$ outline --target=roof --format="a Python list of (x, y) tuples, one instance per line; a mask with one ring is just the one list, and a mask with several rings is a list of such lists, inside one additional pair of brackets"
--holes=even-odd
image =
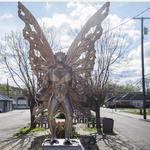
[[(141, 100), (139, 101), (143, 100), (143, 93), (141, 92), (133, 92), (126, 94), (122, 96), (121, 95), (115, 96), (117, 97), (112, 97), (106, 100), (105, 103), (107, 102), (120, 101), (125, 101), (132, 100), (130, 101), (134, 100), (132, 101), (137, 100)], [(146, 100), (150, 101), (150, 94), (149, 94), (147, 95), (146, 96)]]
[(112, 97), (107, 99), (106, 99), (105, 103), (107, 102), (114, 101), (112, 100), (116, 97)]
[(13, 100), (8, 97), (1, 95), (0, 96), (0, 101), (11, 101)]
[(125, 95), (121, 97), (121, 100), (130, 100), (134, 97), (134, 93), (127, 93), (129, 94), (125, 94)]
[[(133, 93), (129, 93), (125, 95), (120, 99), (122, 100), (143, 100), (143, 93), (141, 92), (131, 92)], [(146, 95), (146, 99), (149, 100), (150, 100), (150, 96), (148, 95)]]

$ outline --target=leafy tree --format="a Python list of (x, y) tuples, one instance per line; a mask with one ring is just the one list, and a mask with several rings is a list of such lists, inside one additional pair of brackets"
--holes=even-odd
[(7, 84), (0, 84), (0, 94), (5, 95), (7, 95)]
[(128, 83), (124, 85), (119, 85), (114, 83), (110, 83), (109, 85), (108, 92), (109, 90), (108, 94), (109, 92), (108, 97), (110, 95), (111, 96), (120, 95), (128, 93), (137, 91), (136, 87), (132, 84), (130, 83)]

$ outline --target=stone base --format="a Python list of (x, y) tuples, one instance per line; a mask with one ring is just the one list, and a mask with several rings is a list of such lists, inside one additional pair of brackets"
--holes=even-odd
[(75, 139), (70, 139), (70, 140), (72, 144), (73, 145), (65, 145), (62, 143), (66, 140), (64, 139), (56, 139), (60, 142), (57, 144), (55, 144), (51, 145), (50, 143), (50, 139), (45, 139), (45, 140), (42, 145), (42, 150), (84, 150), (84, 149), (80, 141), (81, 140)]

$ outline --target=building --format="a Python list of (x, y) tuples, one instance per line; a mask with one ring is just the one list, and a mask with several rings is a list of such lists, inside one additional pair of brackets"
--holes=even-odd
[(28, 99), (25, 95), (25, 89), (23, 89), (16, 87), (10, 86), (7, 84), (8, 85), (4, 84), (0, 84), (0, 95), (4, 95), (3, 96), (11, 98), (13, 101), (13, 109), (24, 109), (29, 108)]
[(9, 92), (9, 96), (12, 97), (16, 97), (20, 95), (23, 95), (23, 91), (25, 90), (22, 89), (17, 87), (9, 86), (8, 88)]
[(25, 109), (29, 108), (28, 99), (25, 95), (24, 97), (24, 89), (19, 88), (17, 87), (9, 86), (9, 96), (13, 98), (13, 108), (16, 109)]
[[(143, 93), (141, 92), (132, 92), (127, 94), (126, 94), (122, 96), (118, 96), (110, 98), (105, 102), (105, 106), (111, 108), (117, 107), (120, 108), (118, 107), (123, 108), (132, 108), (130, 107), (137, 108), (142, 108), (143, 106)], [(150, 107), (150, 95), (146, 95), (146, 107)]]
[(13, 104), (13, 108), (16, 109), (25, 109), (29, 108), (28, 99), (26, 96), (18, 96), (18, 97), (14, 99)]
[(106, 107), (111, 108), (118, 107), (120, 104), (121, 103), (120, 100), (122, 97), (122, 95), (117, 95), (119, 96), (112, 97), (107, 99), (104, 103), (104, 104)]
[[(141, 92), (131, 92), (133, 93), (129, 93), (123, 96), (120, 100), (121, 104), (125, 106), (138, 108), (142, 108), (143, 106), (143, 93)], [(146, 106), (149, 107), (150, 107), (150, 95), (146, 95)]]
[(12, 110), (13, 108), (13, 100), (5, 96), (0, 95), (0, 112), (7, 112)]

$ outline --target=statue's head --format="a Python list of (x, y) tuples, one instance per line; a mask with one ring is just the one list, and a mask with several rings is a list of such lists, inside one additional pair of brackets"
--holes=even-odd
[(57, 52), (55, 55), (56, 62), (60, 63), (64, 63), (64, 62), (66, 58), (66, 57), (65, 53), (61, 52)]

